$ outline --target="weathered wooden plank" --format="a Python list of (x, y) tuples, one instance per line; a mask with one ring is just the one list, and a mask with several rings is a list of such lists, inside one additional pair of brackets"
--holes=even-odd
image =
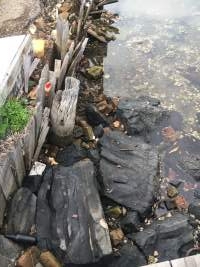
[(58, 79), (60, 75), (61, 69), (61, 62), (62, 64), (61, 60), (57, 59), (55, 59), (54, 67), (54, 71), (56, 76), (56, 79)]
[(0, 185), (2, 189), (4, 196), (6, 199), (7, 200), (12, 193), (17, 189), (17, 185), (15, 181), (15, 179), (10, 166), (10, 160), (7, 154), (3, 155), (2, 154), (0, 161)]
[(43, 110), (42, 103), (39, 102), (39, 104), (38, 102), (35, 108), (35, 114), (34, 112), (35, 121), (35, 130), (36, 134), (35, 138), (36, 136), (35, 141), (37, 142), (40, 129), (41, 125)]
[(31, 169), (33, 155), (35, 150), (35, 139), (36, 141), (35, 135), (36, 137), (35, 129), (36, 123), (35, 125), (35, 120), (34, 116), (33, 116), (30, 121), (26, 128), (24, 138), (23, 136), (24, 154), (24, 158), (26, 170), (27, 171)]
[(80, 61), (82, 57), (84, 52), (89, 39), (87, 38), (85, 38), (82, 43), (81, 46), (81, 47), (78, 53), (75, 57), (70, 66), (68, 72), (68, 76), (74, 76), (74, 74), (76, 70), (76, 68)]
[(22, 184), (22, 182), (26, 172), (25, 171), (25, 166), (23, 157), (23, 153), (22, 146), (21, 142), (16, 142), (18, 143), (13, 144), (13, 146), (10, 150), (8, 154), (8, 155), (10, 159), (11, 168), (17, 185), (19, 188)]
[(29, 54), (32, 48), (31, 43), (31, 35), (24, 36), (26, 35), (22, 35), (20, 36), (14, 36), (3, 38), (1, 38), (1, 52), (0, 54), (2, 67), (0, 69), (2, 69), (0, 77), (1, 82), (0, 93), (0, 106), (3, 105), (8, 96), (12, 94), (16, 95), (24, 86), (24, 77), (22, 69), (23, 69), (23, 56)]
[(200, 255), (194, 255), (196, 256), (192, 256), (188, 257), (175, 260), (171, 261), (171, 266), (174, 267), (199, 267), (200, 265)]
[(44, 143), (50, 127), (49, 126), (49, 120), (50, 110), (49, 108), (45, 108), (43, 115), (42, 121), (41, 123), (41, 127), (39, 135), (39, 139), (38, 140), (37, 145), (33, 159), (33, 163), (34, 162), (38, 159), (39, 154)]
[(49, 108), (51, 108), (55, 94), (56, 82), (56, 76), (55, 72), (51, 71), (50, 70), (49, 76), (49, 80), (51, 84), (51, 89), (47, 98), (46, 105)]
[(3, 224), (4, 214), (6, 207), (6, 200), (3, 193), (1, 186), (0, 187), (0, 228), (1, 228)]
[(37, 87), (37, 104), (39, 101), (42, 105), (43, 106), (45, 99), (45, 83), (48, 82), (49, 78), (49, 68), (48, 64), (46, 64), (43, 69), (41, 75), (41, 79), (40, 77), (39, 83)]

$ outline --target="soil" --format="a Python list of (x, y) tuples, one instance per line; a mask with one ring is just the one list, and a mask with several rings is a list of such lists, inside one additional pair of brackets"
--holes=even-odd
[(1, 12), (0, 21), (0, 36), (3, 37), (12, 35), (17, 34), (22, 34), (26, 32), (27, 31), (27, 27), (31, 21), (32, 21), (40, 14), (41, 10), (41, 5), (39, 0), (18, 0), (14, 1), (10, 0), (0, 0), (0, 14)]

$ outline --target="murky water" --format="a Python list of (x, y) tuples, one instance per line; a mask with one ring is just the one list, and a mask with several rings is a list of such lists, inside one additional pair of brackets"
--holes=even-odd
[[(178, 179), (183, 182), (181, 187), (181, 191), (190, 202), (193, 197), (193, 190), (199, 187), (199, 183), (188, 172), (183, 171), (182, 162), (186, 160), (187, 156), (193, 154), (196, 158), (200, 151), (200, 137), (199, 124), (197, 118), (197, 114), (200, 110), (200, 2), (195, 0), (120, 0), (118, 4), (109, 5), (110, 10), (119, 14), (119, 19), (115, 25), (121, 29), (116, 41), (112, 42), (108, 45), (108, 54), (104, 61), (105, 74), (104, 79), (104, 89), (106, 93), (112, 96), (131, 96), (136, 97), (142, 95), (149, 95), (157, 98), (161, 100), (162, 105), (168, 109), (178, 111), (182, 117), (181, 126), (179, 129), (179, 137), (175, 143), (165, 149), (165, 164), (164, 175), (168, 180), (173, 179)], [(175, 119), (175, 124), (180, 124), (179, 119)], [(162, 129), (158, 129), (158, 136)]]
[[(148, 94), (159, 98), (164, 105), (171, 109), (176, 109), (184, 114), (184, 119), (189, 126), (196, 124), (196, 114), (199, 110), (200, 98), (200, 5), (197, 0), (138, 0), (134, 1), (130, 0), (122, 0), (117, 4), (110, 6), (111, 10), (119, 13), (120, 18), (116, 25), (120, 28), (120, 34), (115, 42), (110, 43), (108, 47), (108, 56), (105, 60), (105, 72), (104, 87), (106, 92), (112, 95), (135, 96), (143, 94)], [(192, 129), (187, 130), (192, 133)], [(197, 132), (193, 133), (197, 137)]]

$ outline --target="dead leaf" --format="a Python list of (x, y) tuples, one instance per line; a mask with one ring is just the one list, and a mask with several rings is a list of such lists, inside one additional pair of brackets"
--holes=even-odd
[(174, 200), (174, 202), (176, 206), (178, 209), (179, 210), (183, 210), (187, 209), (189, 205), (184, 197), (179, 195), (180, 196), (177, 196)]
[(49, 157), (48, 159), (50, 164), (53, 166), (58, 165), (58, 161), (57, 163), (56, 161), (53, 157)]
[(171, 142), (175, 142), (178, 138), (178, 136), (175, 130), (170, 126), (171, 127), (166, 127), (162, 129), (162, 134), (165, 140)]
[(124, 238), (124, 234), (122, 230), (120, 229), (122, 228), (117, 228), (119, 229), (114, 230), (113, 229), (110, 233), (111, 240), (114, 246), (115, 246), (119, 245)]
[(120, 121), (116, 121), (114, 122), (113, 123), (113, 127), (118, 128), (119, 128), (121, 124)]
[(31, 91), (29, 92), (28, 97), (29, 98), (32, 100), (35, 100), (37, 96), (37, 87), (33, 87)]

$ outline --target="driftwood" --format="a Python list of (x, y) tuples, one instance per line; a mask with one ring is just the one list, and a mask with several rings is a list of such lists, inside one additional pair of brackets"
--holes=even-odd
[(85, 38), (81, 45), (80, 51), (78, 53), (75, 57), (70, 66), (68, 71), (68, 75), (73, 76), (74, 76), (76, 69), (77, 65), (78, 65), (82, 57), (85, 50), (86, 46), (88, 42), (88, 38)]
[(110, 4), (116, 3), (119, 1), (117, 0), (104, 0), (98, 4), (97, 7), (99, 7)]
[(51, 120), (52, 130), (56, 136), (62, 137), (69, 136), (71, 135), (74, 128), (75, 122), (76, 108), (78, 97), (80, 81), (72, 77), (67, 77), (65, 81), (65, 90), (63, 91), (57, 91), (57, 92), (54, 98), (51, 111)]
[(50, 110), (49, 108), (45, 108), (43, 114), (41, 125), (39, 136), (36, 148), (33, 159), (33, 162), (37, 161), (38, 158), (42, 147), (45, 141), (47, 135), (49, 131), (49, 120)]
[(101, 42), (106, 43), (107, 43), (106, 39), (102, 36), (98, 35), (95, 31), (90, 28), (87, 30), (87, 33)]

